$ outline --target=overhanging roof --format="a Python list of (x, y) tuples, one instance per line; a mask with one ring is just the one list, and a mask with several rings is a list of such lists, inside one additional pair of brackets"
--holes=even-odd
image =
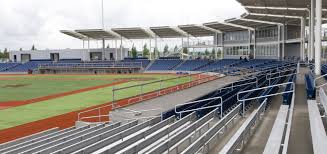
[(84, 29), (82, 30), (74, 30), (78, 33), (90, 38), (98, 40), (106, 39), (107, 40), (118, 39), (119, 37), (120, 36), (110, 31), (105, 30), (101, 29)]
[(237, 31), (247, 30), (250, 28), (246, 28), (242, 26), (229, 24), (227, 23), (213, 22), (209, 22), (211, 23), (205, 23), (204, 26), (214, 29), (224, 32)]
[[(239, 2), (244, 6), (255, 6), (272, 7), (284, 7), (301, 8), (306, 8), (311, 5), (311, 0), (236, 0)], [(327, 3), (323, 2), (323, 7), (327, 7)]]
[[(250, 13), (267, 14), (280, 15), (291, 16), (295, 16), (308, 17), (309, 15), (308, 9), (306, 8), (298, 8), (274, 7), (265, 7), (249, 6), (245, 6), (246, 10)], [(327, 10), (325, 9), (326, 10), (322, 10), (322, 16), (323, 18), (327, 18)]]
[(283, 24), (286, 23), (284, 24), (295, 25), (300, 25), (301, 23), (301, 18), (299, 17), (293, 17), (281, 16), (277, 16), (266, 14), (250, 14), (252, 13), (245, 15), (242, 17), (245, 19), (249, 19), (265, 21), (279, 23)]
[(200, 25), (196, 25), (190, 24), (192, 25), (179, 25), (178, 27), (185, 32), (195, 37), (202, 37), (209, 36), (213, 36), (217, 33), (219, 33), (221, 32), (210, 28), (208, 28)]
[(255, 29), (256, 28), (263, 27), (267, 27), (280, 24), (280, 23), (271, 22), (259, 20), (251, 19), (238, 18), (240, 19), (234, 19), (226, 21), (226, 22), (231, 23), (237, 25), (245, 26), (246, 27), (250, 27)]
[(179, 30), (176, 28), (171, 27), (167, 26), (161, 26), (159, 27), (150, 27), (150, 30), (158, 36), (158, 37), (163, 38), (178, 38), (187, 36), (188, 35), (184, 33), (180, 30)]
[(68, 30), (60, 30), (60, 32), (69, 36), (82, 40), (86, 40), (89, 39), (85, 36), (76, 32)]
[(144, 29), (139, 27), (134, 27), (136, 28), (113, 28), (112, 31), (116, 32), (118, 34), (127, 39), (146, 39), (153, 38), (153, 35), (151, 33)]

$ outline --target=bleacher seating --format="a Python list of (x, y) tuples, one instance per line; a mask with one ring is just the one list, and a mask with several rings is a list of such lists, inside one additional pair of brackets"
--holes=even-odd
[(199, 69), (197, 70), (200, 71), (219, 71), (223, 69), (223, 67), (228, 66), (232, 66), (241, 62), (240, 60), (234, 59), (222, 59), (224, 60), (219, 60), (214, 62), (209, 65), (206, 66)]
[(0, 72), (3, 72), (7, 70), (17, 66), (21, 64), (19, 63), (0, 63)]
[(196, 70), (209, 64), (209, 60), (187, 60), (178, 67), (173, 70), (182, 71), (191, 71)]
[(171, 59), (167, 60), (157, 59), (159, 60), (155, 60), (155, 61), (148, 69), (148, 71), (154, 71), (163, 70), (163, 71), (167, 70), (171, 70), (182, 62), (182, 60), (178, 59)]
[(150, 64), (150, 60), (149, 60), (145, 58), (126, 58), (121, 62), (132, 62), (141, 63), (143, 68), (145, 68)]
[(49, 60), (32, 60), (30, 61), (17, 66), (7, 70), (5, 71), (10, 72), (27, 72), (28, 70), (32, 70), (37, 69), (39, 65), (44, 64), (46, 64), (53, 63)]

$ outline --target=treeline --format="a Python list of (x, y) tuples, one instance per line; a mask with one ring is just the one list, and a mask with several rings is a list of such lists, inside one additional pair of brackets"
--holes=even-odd
[(0, 49), (0, 59), (5, 59), (9, 58), (9, 53), (6, 47), (3, 51), (3, 53)]

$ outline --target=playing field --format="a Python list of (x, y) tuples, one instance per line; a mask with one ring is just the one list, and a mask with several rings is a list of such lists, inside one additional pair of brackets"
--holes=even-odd
[[(83, 109), (97, 105), (103, 104), (112, 101), (112, 92), (113, 86), (116, 88), (151, 82), (162, 79), (174, 78), (177, 76), (173, 74), (141, 74), (139, 75), (8, 75), (0, 76), (0, 130), (30, 122), (39, 120), (74, 111)], [(115, 100), (134, 96), (140, 93), (140, 89), (144, 93), (157, 90), (161, 87), (164, 88), (184, 83), (190, 81), (191, 77), (184, 77), (174, 80), (170, 80), (165, 82), (152, 84), (145, 86), (141, 89), (138, 87), (131, 88), (115, 93)]]

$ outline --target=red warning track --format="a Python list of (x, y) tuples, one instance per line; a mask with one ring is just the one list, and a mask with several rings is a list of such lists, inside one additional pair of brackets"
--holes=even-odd
[[(0, 143), (8, 142), (9, 141), (36, 133), (42, 131), (56, 127), (62, 129), (70, 127), (74, 125), (78, 118), (78, 113), (91, 110), (93, 111), (83, 114), (83, 116), (93, 116), (98, 113), (98, 110), (94, 110), (95, 109), (100, 108), (100, 113), (107, 113), (113, 109), (111, 107), (105, 108), (100, 107), (109, 106), (112, 102), (107, 103), (87, 108), (82, 110), (70, 112), (68, 113), (40, 120), (28, 123), (14, 127), (2, 130), (0, 130)], [(182, 84), (157, 91), (144, 94), (142, 101), (152, 99), (164, 95), (195, 86), (201, 84), (217, 79), (217, 77), (211, 76), (213, 77), (203, 76), (199, 79), (195, 80), (188, 83)], [(115, 102), (119, 107), (123, 107), (134, 104), (140, 102), (138, 99), (141, 96), (136, 96), (134, 97), (127, 98)], [(102, 121), (108, 120), (108, 118), (103, 118), (99, 120)], [(92, 121), (96, 121), (99, 119), (93, 119)], [(134, 99), (135, 97), (135, 101), (129, 101)], [(162, 95), (159, 94), (162, 93)]]
[(53, 99), (66, 96), (80, 93), (84, 92), (98, 89), (107, 87), (124, 83), (128, 82), (128, 80), (119, 80), (121, 81), (113, 82), (113, 83), (96, 86), (80, 89), (72, 91), (61, 93), (45, 96), (31, 99), (27, 100), (19, 101), (14, 101), (0, 102), (0, 110), (3, 109), (12, 108), (10, 107), (15, 107), (28, 104), (44, 101)]

